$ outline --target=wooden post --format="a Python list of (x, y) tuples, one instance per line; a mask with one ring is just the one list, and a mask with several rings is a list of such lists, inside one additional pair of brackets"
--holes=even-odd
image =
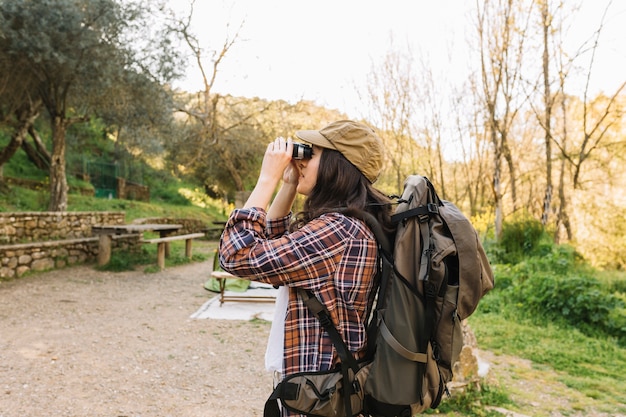
[(190, 260), (192, 259), (192, 239), (187, 239), (185, 242), (185, 253), (186, 257)]
[(165, 256), (166, 242), (159, 242), (157, 246), (157, 263), (161, 271), (165, 268)]
[(105, 234), (101, 234), (99, 237), (99, 249), (97, 259), (99, 266), (103, 266), (107, 264), (110, 260), (111, 254), (111, 239), (112, 241), (111, 235)]

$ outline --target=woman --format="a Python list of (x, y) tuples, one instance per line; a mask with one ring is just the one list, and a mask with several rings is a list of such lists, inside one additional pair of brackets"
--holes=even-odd
[[(338, 209), (364, 210), (374, 215), (385, 227), (389, 226), (390, 200), (372, 186), (379, 176), (383, 161), (383, 142), (370, 127), (353, 121), (343, 120), (331, 124), (318, 131), (308, 130), (295, 132), (297, 137), (313, 146), (311, 159), (292, 160), (293, 142), (279, 137), (268, 145), (256, 186), (242, 209), (236, 209), (231, 214), (220, 241), (219, 254), (222, 268), (239, 277), (280, 286), (266, 356), (266, 367), (275, 373), (275, 384), (283, 377), (292, 373), (329, 370), (337, 363), (338, 357), (330, 339), (316, 318), (303, 303), (298, 293), (297, 288), (309, 289), (327, 308), (336, 327), (356, 359), (363, 358), (367, 347), (365, 326), (371, 307), (377, 263), (377, 244), (373, 234), (363, 221), (338, 212)], [(291, 208), (298, 193), (306, 196), (303, 211), (292, 220)], [(282, 178), (282, 184), (269, 209), (264, 211)], [(284, 415), (291, 415), (284, 409)]]

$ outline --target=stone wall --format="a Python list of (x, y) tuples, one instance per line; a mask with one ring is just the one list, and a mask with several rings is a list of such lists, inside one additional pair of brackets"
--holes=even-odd
[[(99, 238), (92, 235), (92, 226), (99, 224), (125, 224), (125, 212), (14, 212), (12, 213), (0, 213), (0, 279), (19, 277), (30, 271), (42, 271), (97, 259)], [(183, 234), (206, 231), (207, 227), (203, 222), (193, 219), (159, 218), (137, 219), (133, 223), (183, 224), (178, 234)], [(133, 249), (140, 245), (141, 234), (112, 235), (112, 248)]]
[(125, 224), (125, 212), (13, 212), (11, 213), (0, 213), (0, 245), (67, 239), (75, 239), (87, 237), (92, 237), (91, 226), (98, 224)]
[[(19, 277), (31, 271), (43, 271), (94, 260), (98, 253), (98, 237), (85, 237), (76, 239), (69, 239), (6, 245), (0, 245), (0, 279)], [(112, 244), (114, 248), (131, 249), (139, 245), (139, 235), (135, 234), (113, 236)]]
[(117, 198), (122, 199), (150, 202), (150, 190), (147, 186), (130, 182), (123, 178), (119, 177), (117, 179)]
[[(98, 252), (98, 237), (92, 237), (92, 226), (98, 224), (125, 224), (125, 212), (14, 212), (12, 213), (0, 213), (0, 279), (18, 277), (30, 271), (39, 271), (58, 268), (95, 259)], [(139, 244), (139, 234), (114, 236), (113, 247), (131, 248)]]

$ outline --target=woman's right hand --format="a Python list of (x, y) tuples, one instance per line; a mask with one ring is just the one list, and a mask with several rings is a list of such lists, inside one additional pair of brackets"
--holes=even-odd
[[(290, 166), (292, 160), (293, 144), (291, 138), (286, 139), (282, 137), (277, 137), (274, 141), (269, 143), (265, 152), (259, 176), (259, 179), (266, 179), (275, 181), (279, 181), (282, 177), (284, 180), (287, 176), (287, 171)], [(289, 181), (293, 180), (293, 175), (289, 173)]]

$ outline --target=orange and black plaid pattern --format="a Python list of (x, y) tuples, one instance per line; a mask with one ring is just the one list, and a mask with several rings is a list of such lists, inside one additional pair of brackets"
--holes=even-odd
[(359, 220), (336, 213), (328, 213), (313, 220), (297, 231), (288, 234), (287, 230), (291, 217), (266, 221), (266, 212), (260, 209), (236, 209), (230, 216), (221, 239), (219, 251), (221, 266), (227, 271), (239, 277), (275, 285), (285, 285), (290, 288), (289, 301), (285, 322), (284, 357), (284, 376), (299, 372), (328, 370), (337, 362), (337, 355), (330, 339), (317, 320), (299, 298), (295, 288), (304, 288), (312, 291), (329, 311), (334, 323), (349, 348), (358, 358), (364, 354), (366, 346), (365, 322), (370, 312), (368, 301), (373, 288), (377, 259), (377, 245), (374, 236), (366, 225)]

